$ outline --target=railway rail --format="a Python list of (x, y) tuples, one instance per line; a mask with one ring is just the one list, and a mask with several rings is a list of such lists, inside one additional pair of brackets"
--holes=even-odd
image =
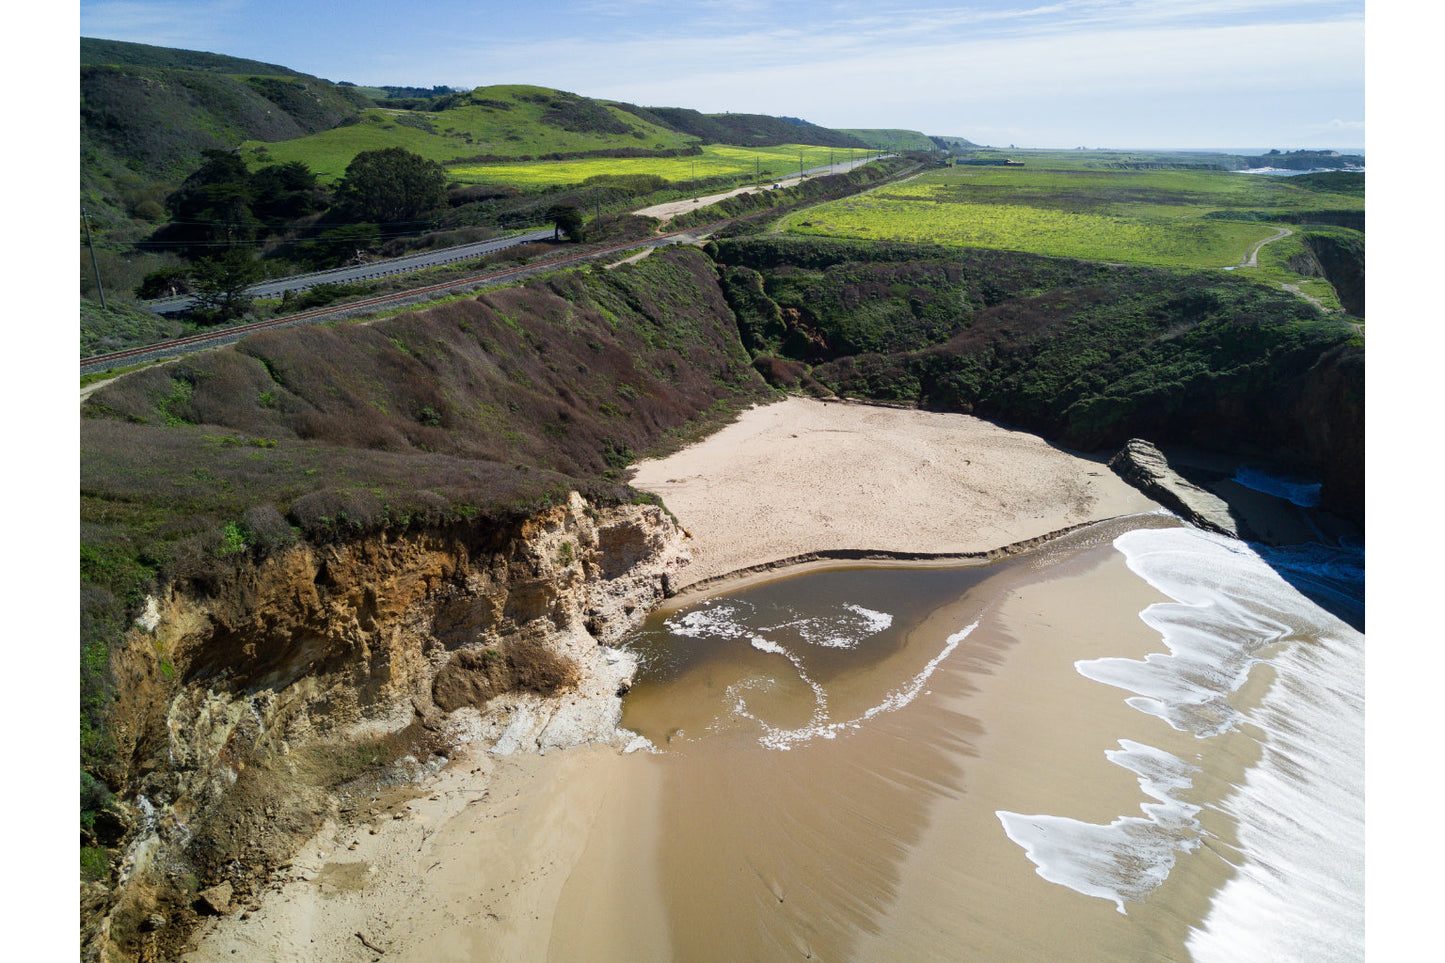
[(634, 241), (630, 241), (522, 267), (487, 272), (351, 302), (173, 339), (82, 359), (79, 366), (82, 374), (102, 372), (128, 363), (138, 363), (232, 343), (257, 332), (321, 320), (409, 301), (424, 299), (428, 296), (514, 279), (642, 247), (658, 247), (684, 235), (705, 235), (732, 221), (726, 219)]

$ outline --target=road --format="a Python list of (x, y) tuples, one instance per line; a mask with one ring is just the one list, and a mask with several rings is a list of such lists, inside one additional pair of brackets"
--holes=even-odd
[[(554, 229), (547, 228), (501, 238), (419, 253), (388, 260), (265, 281), (246, 289), (250, 296), (260, 298), (278, 297), (288, 291), (302, 291), (321, 283), (344, 284), (411, 272), (475, 258), (520, 244), (553, 238)], [(185, 296), (141, 302), (148, 309), (161, 314), (185, 311), (194, 301)]]
[[(321, 283), (344, 284), (411, 272), (479, 257), (520, 244), (550, 239), (555, 235), (551, 227), (501, 238), (419, 253), (382, 261), (265, 281), (247, 288), (247, 294), (256, 298), (275, 298), (289, 291), (303, 291)], [(141, 301), (146, 308), (160, 314), (178, 313), (192, 307), (193, 299), (187, 296)], [(869, 158), (807, 169), (805, 175), (845, 172), (875, 159)], [(790, 186), (801, 178), (794, 174), (786, 183)], [(647, 209), (635, 213), (647, 214)]]
[(169, 341), (82, 359), (79, 370), (82, 375), (102, 372), (116, 367), (138, 364), (232, 343), (259, 331), (369, 313), (383, 307), (392, 307), (430, 300), (444, 293), (516, 282), (522, 278), (584, 261), (611, 257), (619, 252), (685, 243), (698, 243), (700, 239), (727, 222), (726, 220), (567, 256), (550, 258), (537, 263), (461, 277), (430, 285), (272, 319), (179, 338)]
[[(234, 342), (257, 331), (336, 318), (365, 315), (381, 307), (394, 307), (426, 301), (444, 293), (512, 283), (528, 276), (582, 261), (610, 258), (619, 252), (684, 243), (696, 243), (730, 221), (724, 220), (579, 254), (548, 259), (535, 264), (460, 277), (439, 283), (250, 324), (245, 324), (80, 360), (80, 373), (84, 375), (171, 357)], [(250, 290), (261, 296), (273, 296), (285, 290), (301, 290), (323, 282), (340, 283), (418, 270), (423, 267), (460, 261), (514, 245), (553, 237), (551, 228), (495, 240), (459, 246), (357, 267), (321, 272), (265, 282)], [(813, 168), (808, 174), (839, 172), (868, 162), (861, 160)], [(159, 302), (144, 302), (155, 311)]]

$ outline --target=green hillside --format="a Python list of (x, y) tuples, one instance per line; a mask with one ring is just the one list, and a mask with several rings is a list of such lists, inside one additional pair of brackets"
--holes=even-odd
[(554, 155), (613, 151), (636, 155), (689, 149), (698, 139), (651, 123), (621, 109), (568, 92), (523, 85), (497, 85), (438, 99), (436, 110), (409, 110), (368, 106), (345, 125), (279, 143), (266, 143), (264, 138), (249, 139), (240, 146), (249, 159), (275, 163), (300, 161), (329, 181), (339, 178), (352, 158), (359, 152), (397, 146), (439, 163), (539, 159)]
[(324, 130), (349, 119), (372, 101), (359, 92), (279, 66), (207, 53), (85, 38), (81, 40), (80, 95), (81, 204), (92, 215), (92, 227), (104, 251), (112, 241), (133, 241), (165, 218), (164, 197), (201, 164), (204, 150), (230, 150), (246, 140), (275, 142)]
[(663, 107), (642, 108), (629, 104), (617, 104), (623, 109), (636, 116), (676, 131), (696, 137), (704, 144), (716, 143), (733, 146), (770, 147), (791, 144), (839, 148), (858, 148), (870, 146), (846, 132), (829, 129), (795, 118), (733, 113), (707, 115), (691, 109)]
[(952, 152), (957, 152), (976, 149), (981, 146), (961, 137), (951, 136), (930, 136), (930, 140), (940, 149)]
[(934, 151), (939, 147), (926, 135), (918, 131), (899, 129), (845, 129), (841, 132), (856, 138), (867, 146), (877, 149), (899, 151)]
[(147, 67), (176, 70), (212, 72), (231, 74), (253, 74), (304, 77), (310, 76), (286, 67), (227, 55), (104, 39), (80, 38), (80, 63)]

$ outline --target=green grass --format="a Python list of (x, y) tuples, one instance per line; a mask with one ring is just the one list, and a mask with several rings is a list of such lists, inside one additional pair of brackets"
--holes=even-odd
[(980, 148), (966, 152), (965, 159), (1011, 160), (1025, 164), (1029, 169), (1070, 170), (1118, 170), (1142, 167), (1239, 169), (1245, 165), (1241, 156), (1206, 152), (1169, 152), (1130, 150), (1068, 150), (997, 148)]
[(614, 107), (598, 107), (602, 114), (566, 113), (580, 102), (574, 95), (538, 87), (511, 85), (479, 88), (450, 102), (457, 105), (440, 111), (413, 111), (375, 107), (360, 112), (359, 122), (278, 143), (244, 142), (240, 150), (253, 163), (303, 162), (327, 183), (339, 179), (356, 153), (397, 146), (444, 164), (480, 156), (521, 157), (627, 148), (653, 150), (687, 148), (697, 140), (644, 121)]
[(840, 132), (851, 135), (873, 147), (890, 150), (933, 151), (937, 147), (928, 136), (918, 131), (901, 129), (840, 129)]
[(1275, 226), (1248, 218), (1282, 216), (1328, 207), (1349, 212), (1363, 210), (1363, 199), (1337, 194), (1327, 195), (1290, 184), (1287, 178), (1182, 170), (1109, 171), (961, 168), (929, 174), (865, 196), (836, 201), (787, 216), (779, 228), (792, 233), (1018, 251), (1044, 255), (1181, 268), (1235, 267), (1253, 244), (1275, 233)]
[(676, 157), (632, 158), (607, 158), (516, 164), (457, 165), (449, 169), (454, 178), (465, 182), (510, 184), (520, 186), (545, 186), (579, 184), (594, 176), (654, 175), (685, 186), (694, 176), (699, 180), (722, 178), (749, 180), (760, 170), (775, 180), (798, 173), (800, 157), (805, 168), (827, 165), (832, 160), (842, 162), (866, 156), (868, 152), (860, 149), (826, 148), (791, 144), (764, 148), (748, 148), (713, 144), (703, 147), (701, 155)]

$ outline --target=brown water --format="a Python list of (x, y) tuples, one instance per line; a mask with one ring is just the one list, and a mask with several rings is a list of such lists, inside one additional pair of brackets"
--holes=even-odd
[[(655, 615), (631, 643), (646, 667), (625, 702), (623, 725), (651, 739), (659, 752), (626, 760), (640, 778), (618, 780), (561, 895), (550, 953), (552, 959), (781, 960), (1134, 960), (1226, 958), (1254, 937), (1247, 920), (1209, 926), (1212, 904), (1232, 879), (1251, 879), (1251, 863), (1287, 857), (1247, 853), (1234, 798), (1269, 747), (1256, 724), (1221, 725), (1206, 737), (1144, 704), (1138, 690), (1089, 678), (1081, 666), (1104, 664), (1125, 676), (1166, 650), (1159, 626), (1140, 619), (1141, 611), (1169, 611), (1170, 598), (1131, 571), (1113, 539), (1130, 529), (1175, 528), (1176, 522), (1155, 518), (1097, 527), (1026, 558), (962, 569), (837, 568), (776, 580)], [(1268, 633), (1250, 648), (1249, 666), (1219, 688), (1240, 720), (1260, 711), (1276, 682), (1274, 669), (1257, 658), (1287, 645)]]

